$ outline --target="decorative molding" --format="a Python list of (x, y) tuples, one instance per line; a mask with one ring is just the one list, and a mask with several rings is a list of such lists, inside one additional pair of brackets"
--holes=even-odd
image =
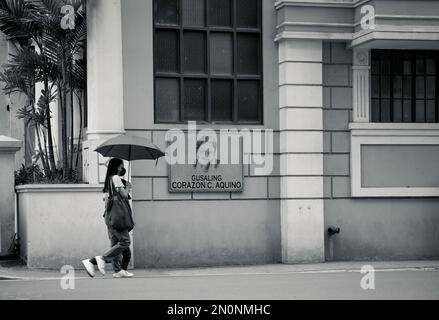
[(282, 22), (281, 24), (277, 25), (277, 29), (288, 26), (301, 26), (320, 27), (336, 27), (353, 28), (355, 24), (341, 23), (332, 23), (320, 22), (322, 23), (316, 22)]
[(439, 16), (425, 16), (407, 15), (390, 15), (380, 14), (376, 14), (375, 16), (376, 20), (377, 18), (388, 19), (394, 19), (398, 20), (401, 19), (414, 20), (418, 19), (427, 20), (439, 20)]
[(365, 49), (353, 49), (353, 62), (354, 64), (352, 68), (353, 84), (353, 118), (354, 122), (370, 122), (370, 51)]
[(351, 190), (353, 198), (372, 197), (439, 197), (439, 187), (414, 187), (410, 188), (404, 187), (388, 187), (374, 188), (362, 186), (362, 170), (361, 147), (367, 145), (409, 146), (418, 145), (439, 145), (439, 132), (437, 124), (360, 124), (350, 124), (351, 134)]
[(439, 123), (350, 123), (349, 128), (353, 134), (359, 133), (361, 135), (389, 135), (388, 131), (402, 131), (397, 135), (401, 135), (405, 133), (412, 135), (417, 131), (430, 131), (439, 130)]
[(276, 2), (275, 3), (275, 8), (280, 9), (283, 7), (306, 6), (311, 7), (327, 7), (350, 8), (355, 8), (366, 3), (370, 2), (372, 0), (281, 0)]
[[(299, 21), (286, 21), (288, 14), (281, 14), (277, 28), (278, 32), (275, 42), (284, 39), (314, 39), (327, 40), (350, 41), (350, 47), (366, 45), (373, 47), (369, 42), (376, 40), (439, 41), (439, 26), (430, 24), (439, 20), (439, 15), (419, 15), (407, 13), (403, 15), (375, 13), (376, 28), (373, 30), (363, 30), (360, 28), (361, 22), (356, 12), (359, 6), (369, 3), (371, 0), (354, 0), (350, 1), (328, 0), (284, 0), (275, 2), (275, 10), (294, 10), (294, 7), (303, 7), (305, 10)], [(331, 10), (330, 16), (322, 15), (319, 21), (312, 21), (316, 19), (307, 19), (308, 15), (314, 17), (316, 8), (323, 10)], [(399, 25), (395, 24), (391, 24), (392, 20), (398, 20)], [(339, 22), (335, 21), (333, 16), (339, 16)], [(411, 23), (400, 23), (406, 19)], [(305, 11), (307, 7), (311, 10), (309, 12)], [(350, 13), (348, 9), (352, 9)], [(410, 2), (417, 2), (414, 0)]]
[[(362, 30), (354, 33), (348, 32), (320, 32), (312, 31), (308, 32), (304, 31), (283, 31), (277, 34), (274, 41), (278, 42), (285, 39), (307, 39), (349, 41), (349, 47), (356, 47), (374, 40), (404, 40), (413, 42), (420, 41), (439, 41), (439, 26), (426, 26), (400, 27), (380, 25), (374, 30)], [(319, 24), (312, 24), (309, 26), (316, 26)], [(417, 36), (414, 38), (414, 33)]]
[(353, 51), (353, 62), (354, 66), (365, 66), (369, 67), (370, 65), (370, 51), (366, 49), (357, 49)]
[(316, 32), (304, 32), (288, 31), (284, 31), (278, 34), (277, 34), (274, 41), (279, 42), (283, 40), (292, 39), (300, 39), (323, 40), (336, 40), (353, 41), (353, 33), (338, 33)]
[(16, 192), (19, 193), (63, 193), (70, 192), (74, 193), (81, 192), (102, 192), (103, 185), (76, 184), (52, 184), (54, 185), (46, 184), (36, 184), (34, 185), (24, 185), (16, 187)]
[(0, 153), (14, 153), (18, 151), (22, 148), (23, 144), (23, 142), (19, 140), (9, 137), (0, 135)]

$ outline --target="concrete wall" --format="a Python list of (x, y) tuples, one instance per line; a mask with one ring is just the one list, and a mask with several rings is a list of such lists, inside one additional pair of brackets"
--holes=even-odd
[[(324, 149), (325, 200), (324, 204), (325, 214), (325, 230), (332, 226), (341, 228), (340, 234), (330, 238), (325, 234), (326, 260), (353, 260), (430, 259), (439, 257), (439, 216), (438, 212), (439, 198), (393, 199), (355, 199), (351, 199), (350, 136), (348, 126), (352, 118), (352, 81), (351, 77), (352, 53), (343, 43), (325, 42), (323, 74), (324, 88), (324, 126), (325, 130)], [(386, 174), (386, 184), (403, 184), (411, 177), (416, 177), (412, 182), (418, 185), (427, 186), (434, 183), (426, 179), (424, 168), (429, 166), (433, 170), (433, 163), (427, 159), (437, 153), (434, 147), (416, 146), (394, 148), (386, 146), (380, 149), (367, 150), (363, 155), (366, 164), (363, 168), (367, 184), (383, 184), (378, 175)], [(410, 158), (410, 165), (403, 153)], [(400, 175), (406, 171), (405, 177)]]
[(14, 157), (16, 152), (19, 151), (22, 146), (22, 142), (9, 137), (0, 135), (0, 170), (3, 174), (2, 177), (3, 177), (0, 190), (0, 256), (5, 256), (10, 254), (9, 249), (12, 243), (15, 232), (15, 208), (14, 185), (14, 170), (15, 164)]
[(66, 264), (82, 268), (81, 261), (86, 258), (90, 258), (97, 255), (102, 255), (109, 247), (109, 240), (103, 216), (104, 208), (101, 191), (102, 187), (98, 186), (75, 185), (75, 186), (64, 185), (50, 186), (36, 185), (34, 186), (22, 186), (17, 188), (19, 215), (19, 231), (21, 251), (21, 256), (30, 268), (59, 269)]
[[(263, 0), (264, 17), (263, 22), (264, 124), (259, 126), (227, 126), (213, 125), (207, 127), (217, 130), (223, 128), (274, 129), (274, 170), (272, 174), (257, 176), (253, 165), (246, 165), (244, 172), (245, 178), (245, 191), (241, 194), (170, 194), (167, 189), (167, 165), (163, 159), (155, 168), (155, 162), (147, 161), (138, 161), (133, 163), (132, 172), (134, 187), (134, 211), (137, 224), (134, 233), (135, 267), (199, 266), (233, 264), (256, 264), (280, 262), (279, 165), (279, 146), (278, 85), (277, 46), (274, 41), (276, 24), (274, 2)], [(129, 134), (147, 137), (164, 150), (166, 131), (173, 128), (187, 129), (186, 125), (154, 125), (152, 1), (136, 0), (127, 0), (122, 2), (122, 33), (123, 39), (125, 128)], [(199, 129), (206, 127), (200, 125)]]
[[(17, 111), (27, 103), (24, 95), (19, 94), (5, 95), (3, 91), (4, 83), (0, 83), (0, 135), (8, 136), (17, 139), (21, 141), (25, 141), (24, 136), (24, 119), (17, 119)], [(0, 32), (0, 67), (8, 62), (9, 46), (4, 34)], [(24, 162), (26, 146), (22, 146), (24, 147), (15, 154), (15, 170), (19, 169)], [(9, 110), (6, 108), (9, 104)]]
[(134, 205), (135, 219), (137, 224), (134, 234), (134, 241), (135, 265), (147, 267), (181, 267), (237, 264), (259, 264), (279, 262), (279, 232), (280, 228), (279, 215), (279, 201), (256, 200), (248, 201), (218, 201), (214, 200), (196, 201), (160, 201), (138, 202)]
[[(439, 199), (327, 199), (325, 203), (325, 224), (329, 226), (333, 225), (341, 228), (341, 233), (327, 241), (327, 260), (400, 260), (435, 259), (439, 257), (439, 218), (438, 211)], [(331, 244), (333, 256), (331, 256)]]
[(12, 242), (12, 238), (14, 235), (14, 203), (15, 205), (14, 196), (14, 153), (3, 153), (0, 148), (0, 168), (4, 174), (4, 179), (2, 179), (0, 194), (0, 256), (4, 256), (8, 255), (8, 250)]

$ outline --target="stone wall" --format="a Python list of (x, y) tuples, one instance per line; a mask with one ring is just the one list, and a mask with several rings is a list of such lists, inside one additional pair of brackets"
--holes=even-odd
[(325, 187), (325, 198), (335, 199), (342, 198), (350, 198), (350, 132), (348, 126), (352, 119), (352, 51), (347, 49), (345, 43), (341, 42), (324, 42), (323, 59), (324, 109), (323, 113), (324, 132), (324, 165)]

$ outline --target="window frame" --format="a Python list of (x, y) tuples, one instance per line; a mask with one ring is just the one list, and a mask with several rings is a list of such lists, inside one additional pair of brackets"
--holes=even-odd
[[(206, 81), (205, 92), (205, 119), (196, 121), (201, 124), (230, 125), (263, 125), (264, 121), (263, 107), (264, 103), (263, 42), (263, 19), (262, 0), (257, 0), (258, 24), (258, 28), (245, 28), (237, 26), (237, 0), (230, 0), (232, 5), (231, 9), (232, 13), (231, 27), (226, 27), (210, 26), (209, 22), (210, 2), (216, 0), (205, 0), (205, 26), (184, 26), (183, 7), (183, 0), (177, 0), (178, 6), (178, 25), (156, 24), (157, 0), (153, 0), (153, 62), (154, 124), (186, 124), (192, 120), (184, 120), (184, 79), (203, 79)], [(179, 80), (179, 121), (168, 120), (164, 121), (157, 118), (157, 108), (156, 81), (159, 78), (163, 79), (167, 78)], [(172, 30), (178, 33), (178, 50), (177, 54), (178, 68), (179, 72), (175, 73), (169, 72), (160, 72), (156, 70), (155, 50), (157, 30)], [(233, 54), (232, 75), (213, 75), (210, 66), (210, 42), (212, 33), (230, 33), (232, 37)], [(205, 74), (187, 73), (184, 70), (184, 36), (185, 32), (201, 32), (205, 35), (204, 39), (205, 49)], [(259, 35), (259, 40), (258, 75), (239, 75), (237, 71), (238, 69), (238, 34), (244, 34)], [(227, 80), (233, 82), (231, 99), (234, 103), (231, 105), (232, 121), (212, 121), (212, 106), (211, 96), (212, 80)], [(238, 95), (238, 82), (244, 80), (249, 80), (258, 81), (258, 92), (257, 121), (245, 120), (239, 120)]]
[[(416, 198), (439, 197), (439, 187), (407, 187), (402, 185), (397, 187), (365, 187), (363, 181), (362, 146), (414, 146), (421, 145), (434, 146), (439, 145), (439, 123), (429, 122), (373, 122), (372, 115), (372, 50), (381, 50), (377, 48), (353, 48), (352, 84), (353, 94), (353, 110), (351, 121), (349, 125), (350, 137), (350, 164), (351, 172), (350, 176), (351, 198)], [(402, 48), (393, 48), (388, 50), (410, 51)], [(436, 51), (439, 55), (439, 50), (429, 50), (421, 49), (411, 51)], [(438, 65), (436, 65), (436, 76), (439, 76)], [(436, 89), (436, 97), (439, 91)], [(438, 84), (436, 80), (436, 88)]]
[[(409, 50), (397, 49), (371, 49), (371, 58), (370, 85), (371, 89), (370, 102), (370, 123), (410, 123), (414, 124), (433, 123), (439, 123), (439, 50), (431, 50), (413, 49)], [(389, 83), (390, 91), (389, 99), (390, 117), (390, 121), (382, 121), (382, 101), (386, 99), (382, 97), (382, 85), (381, 81), (383, 76), (388, 76), (390, 79)], [(431, 53), (435, 62), (435, 95), (434, 99), (427, 97), (427, 79), (430, 76), (427, 72), (427, 55)], [(403, 69), (401, 74), (395, 73), (394, 66), (395, 52), (402, 55), (406, 54), (410, 55), (411, 67), (411, 71), (409, 75), (405, 75)], [(401, 121), (395, 121), (394, 112), (394, 103), (396, 98), (394, 96), (394, 79), (397, 75), (402, 77), (402, 87), (401, 98), (397, 98), (401, 101)], [(384, 74), (381, 69), (377, 74), (373, 73), (372, 68), (375, 56), (379, 57), (378, 61), (381, 65), (383, 55), (388, 55), (390, 61), (389, 74)], [(427, 112), (427, 101), (435, 100), (435, 121), (428, 121)], [(418, 99), (416, 90), (417, 80), (418, 76), (424, 77), (424, 98)], [(417, 100), (424, 100), (424, 121), (417, 121), (417, 105), (416, 107)], [(409, 76), (411, 80), (411, 94), (409, 99), (404, 98), (404, 77)], [(411, 121), (404, 121), (404, 100), (411, 100), (410, 108)], [(417, 72), (417, 55), (421, 53), (424, 57), (424, 71), (420, 76)], [(374, 98), (372, 94), (374, 77), (378, 77), (380, 83), (379, 87), (379, 98)], [(373, 113), (374, 113), (373, 101), (378, 99), (379, 105), (379, 121), (375, 121)]]

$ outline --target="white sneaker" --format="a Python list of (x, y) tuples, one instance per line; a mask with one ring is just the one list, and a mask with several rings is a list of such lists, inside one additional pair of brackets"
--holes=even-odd
[(101, 256), (96, 256), (95, 258), (97, 262), (98, 269), (102, 275), (105, 275), (105, 271), (106, 263)]
[(133, 274), (128, 272), (124, 270), (119, 271), (121, 272), (115, 273), (113, 274), (113, 278), (132, 278), (133, 276)]
[(84, 266), (89, 276), (92, 278), (95, 276), (95, 271), (94, 266), (90, 261), (89, 259), (85, 259), (87, 260), (83, 260), (82, 263)]
[(129, 272), (125, 270), (124, 269), (126, 277), (128, 278), (132, 278), (134, 275), (134, 274)]

